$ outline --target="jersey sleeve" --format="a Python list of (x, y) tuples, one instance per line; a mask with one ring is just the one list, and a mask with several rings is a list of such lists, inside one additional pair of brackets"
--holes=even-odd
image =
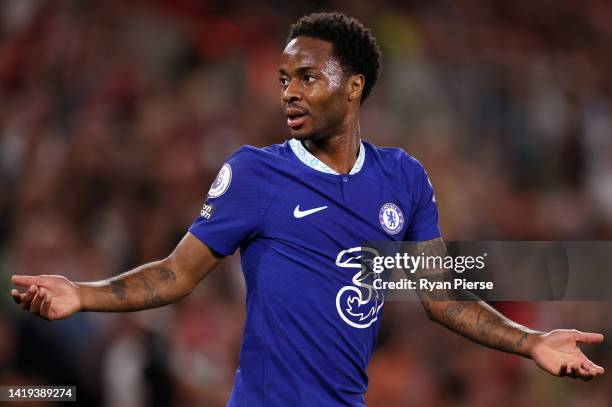
[(411, 182), (410, 183), (413, 190), (413, 209), (411, 218), (404, 239), (405, 241), (421, 242), (437, 238), (441, 236), (438, 224), (438, 213), (436, 201), (433, 188), (426, 171), (422, 165), (416, 159), (410, 158), (412, 170)]
[(260, 175), (252, 153), (242, 148), (232, 155), (222, 167), (210, 188), (200, 214), (189, 228), (189, 232), (195, 236), (214, 251), (224, 256), (234, 253), (236, 249), (244, 243), (254, 238), (260, 230), (264, 211), (267, 200)]

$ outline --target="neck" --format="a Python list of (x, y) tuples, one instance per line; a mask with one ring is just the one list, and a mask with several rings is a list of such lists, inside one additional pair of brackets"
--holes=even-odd
[(341, 174), (346, 174), (350, 172), (356, 162), (359, 152), (361, 139), (360, 138), (359, 123), (357, 119), (349, 130), (333, 136), (321, 139), (310, 140), (306, 140), (302, 143), (309, 152), (332, 169)]

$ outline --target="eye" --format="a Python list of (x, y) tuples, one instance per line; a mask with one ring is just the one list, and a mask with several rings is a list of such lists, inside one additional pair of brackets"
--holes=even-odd
[(290, 81), (286, 78), (283, 77), (279, 78), (279, 82), (281, 86), (286, 87), (284, 86), (288, 86), (289, 82)]
[(305, 75), (304, 77), (304, 81), (307, 83), (311, 83), (317, 80), (315, 79), (318, 79), (311, 75)]

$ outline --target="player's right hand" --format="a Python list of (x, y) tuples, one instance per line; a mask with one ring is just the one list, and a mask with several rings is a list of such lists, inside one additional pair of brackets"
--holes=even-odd
[(81, 304), (78, 291), (78, 286), (62, 276), (56, 275), (23, 276), (17, 275), (13, 275), (11, 279), (13, 284), (28, 289), (23, 293), (15, 289), (11, 291), (12, 298), (23, 309), (48, 320), (55, 320), (69, 317), (81, 309)]

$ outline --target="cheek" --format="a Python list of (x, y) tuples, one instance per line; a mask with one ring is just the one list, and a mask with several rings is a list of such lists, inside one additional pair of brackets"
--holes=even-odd
[(317, 113), (313, 118), (314, 120), (312, 124), (313, 128), (318, 131), (323, 131), (335, 129), (342, 125), (346, 116), (345, 112), (338, 103), (330, 103), (328, 104), (322, 104), (319, 111)]
[(338, 88), (335, 83), (328, 83), (323, 86), (312, 87), (306, 96), (306, 100), (310, 109), (311, 116), (313, 120), (311, 124), (314, 130), (322, 130), (336, 126), (343, 121), (346, 115), (347, 107), (346, 96), (344, 88)]
[(346, 101), (344, 95), (339, 92), (336, 92), (331, 94), (327, 94), (327, 97), (321, 101), (320, 107), (320, 111), (321, 115), (325, 117), (325, 121), (329, 123), (334, 123), (338, 121), (343, 119), (346, 114), (347, 106)]
[(313, 91), (310, 95), (309, 103), (314, 112), (319, 116), (325, 117), (334, 115), (345, 110), (346, 104), (345, 96), (341, 90), (331, 88), (331, 86), (319, 89), (313, 89)]

